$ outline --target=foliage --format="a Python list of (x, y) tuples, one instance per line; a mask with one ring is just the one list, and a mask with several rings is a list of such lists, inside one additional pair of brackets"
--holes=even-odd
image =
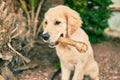
[(38, 5), (41, 0), (25, 0), (31, 10), (32, 8), (33, 7), (36, 9)]
[(88, 34), (91, 42), (94, 43), (103, 41), (108, 38), (104, 33), (104, 30), (107, 26), (108, 28), (108, 20), (111, 14), (111, 12), (108, 7), (111, 3), (112, 4), (111, 0), (64, 0), (65, 5), (66, 5), (72, 8), (78, 12), (82, 18), (83, 22), (83, 27), (82, 27)]
[(60, 62), (58, 62), (53, 65), (57, 68), (60, 68)]

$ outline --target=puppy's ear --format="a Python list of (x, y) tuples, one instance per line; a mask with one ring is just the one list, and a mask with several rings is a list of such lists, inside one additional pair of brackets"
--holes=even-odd
[(67, 35), (68, 37), (74, 33), (80, 26), (81, 28), (82, 22), (82, 21), (78, 13), (75, 11), (69, 8), (65, 11), (67, 11), (66, 14), (67, 12), (66, 16), (67, 20), (67, 27), (68, 25), (67, 30)]

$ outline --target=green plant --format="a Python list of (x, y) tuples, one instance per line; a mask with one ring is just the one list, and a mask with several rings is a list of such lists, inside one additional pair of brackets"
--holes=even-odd
[(104, 30), (107, 26), (108, 28), (108, 20), (111, 14), (111, 12), (108, 7), (111, 3), (112, 4), (111, 0), (64, 0), (65, 5), (66, 5), (72, 8), (78, 12), (82, 18), (83, 23), (83, 27), (82, 27), (86, 32), (89, 36), (90, 41), (93, 43), (95, 43), (103, 41), (109, 38), (104, 34)]

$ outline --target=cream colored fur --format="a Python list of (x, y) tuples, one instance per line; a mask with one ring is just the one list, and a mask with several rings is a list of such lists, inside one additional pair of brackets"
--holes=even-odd
[[(68, 7), (61, 5), (58, 6), (53, 8), (51, 8), (46, 12), (43, 25), (44, 32), (42, 33), (48, 33), (50, 36), (49, 43), (53, 43), (57, 41), (61, 34), (63, 33), (64, 36), (62, 37), (67, 37), (71, 39), (76, 41), (80, 41), (86, 43), (88, 47), (88, 48), (87, 52), (82, 54), (79, 52), (72, 46), (67, 45), (59, 43), (60, 44), (56, 45), (56, 51), (58, 56), (60, 60), (62, 71), (62, 80), (70, 80), (70, 77), (71, 71), (74, 71), (74, 74), (72, 80), (83, 80), (83, 76), (86, 75), (90, 75), (90, 77), (94, 80), (99, 80), (99, 71), (97, 62), (94, 59), (93, 51), (87, 35), (80, 27), (82, 24), (81, 18), (80, 18), (78, 13)], [(55, 22), (58, 21), (61, 23), (57, 25), (56, 26)]]

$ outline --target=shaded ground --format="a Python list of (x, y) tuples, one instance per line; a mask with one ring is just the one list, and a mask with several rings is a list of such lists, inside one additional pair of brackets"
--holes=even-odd
[[(95, 59), (98, 61), (100, 69), (100, 80), (120, 80), (120, 44), (119, 42), (109, 41), (110, 42), (99, 43), (101, 44), (96, 44), (92, 45), (95, 53)], [(41, 63), (40, 67), (37, 68), (33, 70), (27, 70), (22, 73), (22, 74), (17, 75), (15, 76), (19, 79), (17, 80), (49, 80), (49, 79), (51, 75), (55, 70), (56, 69), (52, 66), (54, 65), (44, 65), (44, 64), (42, 65)], [(52, 57), (51, 60), (53, 59)]]

